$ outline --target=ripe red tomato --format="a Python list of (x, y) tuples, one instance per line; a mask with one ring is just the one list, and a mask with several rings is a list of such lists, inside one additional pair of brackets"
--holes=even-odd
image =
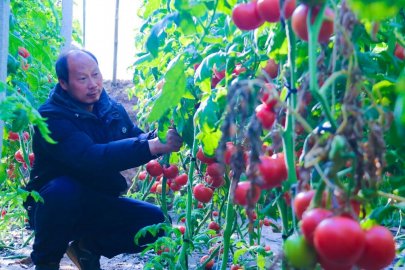
[[(280, 21), (280, 7), (279, 0), (258, 0), (257, 2), (257, 6), (258, 12), (261, 18), (266, 21), (271, 22), (276, 22)], [(295, 6), (296, 5), (295, 0), (285, 0), (283, 10), (285, 19), (289, 19), (291, 16), (294, 10)]]
[(315, 190), (310, 190), (308, 191), (302, 191), (297, 194), (293, 201), (294, 210), (297, 217), (300, 221), (302, 218), (303, 214), (306, 210), (310, 204), (312, 199), (313, 198), (315, 194)]
[(226, 145), (226, 149), (224, 155), (224, 160), (225, 164), (230, 165), (232, 156), (236, 151), (237, 150), (233, 142), (227, 142)]
[(152, 177), (156, 177), (162, 174), (163, 173), (163, 169), (159, 162), (155, 160), (150, 160), (146, 165), (146, 170)]
[(213, 210), (212, 215), (215, 217), (219, 216), (219, 212), (218, 211), (214, 211)]
[(184, 173), (180, 175), (178, 175), (178, 176), (174, 178), (174, 181), (177, 185), (182, 186), (186, 185), (188, 181), (188, 175)]
[(313, 238), (314, 232), (319, 223), (325, 219), (333, 216), (332, 212), (326, 209), (320, 208), (314, 208), (303, 213), (301, 222), (300, 224), (301, 230), (305, 238), (310, 245), (313, 246)]
[(371, 228), (365, 231), (365, 248), (360, 258), (356, 264), (361, 268), (367, 270), (376, 270), (383, 269), (391, 264), (394, 259), (396, 254), (395, 245), (395, 241), (391, 232), (387, 228), (378, 225)]
[(157, 189), (157, 185), (161, 183), (158, 182), (157, 182), (153, 183), (153, 184), (150, 189), (151, 194), (152, 193), (156, 193)]
[(257, 8), (257, 4), (254, 0), (253, 2), (246, 3), (242, 3), (234, 7), (233, 11), (232, 12), (232, 19), (235, 24), (239, 29), (244, 30), (253, 30), (261, 26), (264, 22), (264, 20), (259, 16)]
[(394, 55), (398, 58), (402, 60), (404, 60), (405, 58), (405, 48), (400, 45), (397, 43), (395, 47)]
[(16, 160), (20, 163), (25, 163), (23, 155), (21, 150), (19, 150), (15, 152), (15, 156), (14, 154)]
[[(239, 182), (235, 190), (234, 199), (235, 204), (241, 205), (244, 206), (248, 205), (248, 194), (249, 190), (253, 187), (250, 181), (245, 181), (243, 182)], [(255, 204), (259, 200), (261, 192), (261, 188), (254, 184), (253, 189), (252, 200), (252, 204)]]
[[(307, 5), (301, 4), (294, 11), (292, 15), (292, 27), (297, 36), (303, 40), (308, 41), (308, 29), (306, 21), (309, 12), (309, 8)], [(321, 43), (327, 42), (333, 33), (334, 29), (334, 12), (330, 8), (326, 7), (324, 17), (318, 37), (318, 41)], [(312, 18), (311, 23), (313, 23), (319, 11), (319, 7), (313, 7), (313, 14)]]
[(351, 270), (353, 269), (353, 265), (341, 265), (332, 263), (327, 261), (321, 257), (318, 257), (318, 261), (321, 266), (323, 270)]
[(271, 222), (266, 216), (263, 220), (263, 225), (266, 226), (270, 226), (271, 224)]
[(276, 114), (274, 112), (271, 107), (264, 103), (258, 105), (255, 110), (256, 112), (256, 116), (264, 129), (269, 130), (271, 129), (274, 123), (276, 118)]
[(30, 55), (30, 54), (26, 48), (22, 47), (18, 47), (18, 54), (24, 58), (28, 58)]
[(170, 164), (170, 166), (168, 167), (163, 167), (163, 174), (166, 178), (171, 179), (175, 178), (178, 174), (179, 171), (177, 166), (174, 164)]
[(181, 225), (177, 227), (179, 228), (178, 229), (180, 230), (181, 234), (183, 234), (183, 236), (186, 230), (185, 226)]
[(274, 107), (277, 103), (277, 99), (276, 99), (272, 97), (272, 93), (276, 91), (275, 85), (272, 83), (265, 83), (265, 87), (261, 89), (260, 94), (261, 92), (261, 101), (266, 104), (267, 104), (270, 109), (274, 109)]
[(26, 131), (24, 131), (23, 134), (23, 139), (24, 141), (28, 141), (30, 138), (30, 134)]
[(138, 180), (142, 181), (146, 179), (147, 173), (146, 171), (141, 171), (138, 176)]
[(222, 187), (225, 183), (224, 178), (221, 176), (217, 177), (213, 177), (208, 175), (206, 175), (204, 179), (205, 179), (205, 181), (209, 186), (213, 188), (217, 188)]
[(261, 161), (258, 167), (263, 179), (265, 184), (261, 187), (264, 189), (268, 189), (280, 186), (283, 181), (287, 179), (287, 170), (283, 154), (278, 154), (270, 157), (268, 156), (261, 156), (260, 159)]
[(325, 219), (316, 227), (314, 234), (314, 245), (319, 256), (323, 257), (324, 260), (333, 264), (345, 266), (354, 264), (362, 255), (366, 242), (365, 235), (358, 222), (350, 218), (338, 216)]
[[(212, 269), (214, 265), (215, 261), (213, 259), (209, 261), (208, 261), (205, 266), (205, 269), (208, 270)], [(200, 259), (200, 263), (203, 264), (207, 261), (210, 256), (209, 255), (205, 255)]]
[(194, 196), (199, 202), (206, 203), (210, 201), (212, 197), (213, 193), (212, 189), (209, 188), (204, 186), (203, 184), (199, 183), (193, 188), (193, 192)]
[(266, 65), (263, 69), (263, 70), (269, 77), (273, 79), (277, 77), (278, 75), (278, 64), (272, 59), (268, 59)]
[(4, 208), (1, 212), (1, 217), (4, 218), (4, 217), (7, 213), (7, 212)]
[(171, 182), (169, 185), (171, 190), (174, 191), (178, 191), (180, 190), (182, 186), (181, 186), (177, 184), (175, 183), (177, 182)]
[(233, 270), (243, 270), (244, 268), (238, 265), (233, 264), (230, 269)]
[(204, 153), (201, 147), (200, 147), (196, 155), (196, 158), (199, 159), (202, 163), (209, 164), (214, 163), (216, 161), (214, 156), (214, 158), (207, 157)]
[(216, 163), (212, 163), (207, 166), (206, 173), (210, 176), (214, 178), (222, 178), (225, 170), (224, 169), (223, 165), (219, 163), (215, 162)]
[(220, 227), (218, 223), (214, 221), (211, 221), (208, 226), (208, 228), (217, 232), (220, 230)]
[(31, 168), (33, 166), (35, 159), (35, 154), (33, 153), (29, 153), (28, 158), (29, 158), (30, 166)]
[(238, 76), (242, 73), (244, 73), (246, 70), (246, 68), (241, 65), (243, 64), (236, 64), (234, 69), (232, 73), (233, 75)]
[(9, 141), (19, 141), (19, 134), (15, 132), (10, 131), (8, 134), (8, 137)]

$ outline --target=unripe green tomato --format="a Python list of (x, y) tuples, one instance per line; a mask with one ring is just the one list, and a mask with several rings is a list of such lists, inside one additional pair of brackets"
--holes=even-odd
[(316, 263), (316, 253), (314, 249), (310, 247), (305, 239), (302, 235), (294, 234), (284, 241), (284, 246), (283, 248), (285, 256), (290, 265), (295, 268), (300, 269), (313, 269)]
[(325, 3), (325, 0), (300, 0), (300, 2), (309, 6), (314, 6), (321, 5)]

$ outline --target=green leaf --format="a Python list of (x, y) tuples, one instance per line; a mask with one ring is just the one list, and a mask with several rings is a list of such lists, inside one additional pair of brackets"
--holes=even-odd
[(167, 74), (166, 72), (165, 77), (165, 83), (163, 87), (161, 95), (157, 98), (147, 119), (148, 122), (152, 122), (157, 120), (163, 116), (168, 110), (174, 107), (178, 104), (186, 90), (186, 77), (184, 72), (185, 66), (180, 54), (169, 63)]
[(160, 43), (164, 43), (165, 36), (164, 33), (165, 28), (167, 27), (169, 23), (177, 21), (179, 18), (179, 14), (176, 12), (166, 15), (162, 20), (157, 23), (152, 27), (150, 35), (147, 40), (146, 43), (146, 49), (155, 57), (157, 57), (159, 51)]
[(181, 13), (180, 18), (180, 28), (182, 31), (184, 35), (192, 35), (196, 33), (196, 28), (193, 19), (191, 15), (187, 13)]
[(392, 211), (396, 211), (396, 207), (389, 205), (390, 206), (385, 206), (377, 207), (372, 211), (369, 218), (375, 220), (379, 223), (380, 223), (386, 218), (394, 212)]
[(145, 5), (144, 6), (143, 18), (148, 18), (153, 12), (157, 10), (160, 6), (161, 1), (159, 0), (150, 0), (148, 1), (144, 1)]
[(405, 0), (348, 0), (348, 3), (352, 10), (361, 18), (370, 20), (375, 21), (380, 21), (388, 18), (393, 17), (399, 12), (399, 10), (405, 6)]

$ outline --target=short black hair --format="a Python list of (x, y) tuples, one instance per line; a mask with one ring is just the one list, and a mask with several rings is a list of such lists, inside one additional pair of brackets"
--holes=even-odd
[(80, 49), (74, 49), (76, 50), (71, 50), (61, 54), (58, 58), (55, 64), (55, 69), (57, 77), (57, 78), (67, 82), (69, 81), (69, 76), (68, 65), (67, 61), (69, 54), (70, 54), (74, 51), (79, 51), (83, 52), (87, 54), (98, 63), (98, 61), (96, 57), (90, 52), (86, 50)]

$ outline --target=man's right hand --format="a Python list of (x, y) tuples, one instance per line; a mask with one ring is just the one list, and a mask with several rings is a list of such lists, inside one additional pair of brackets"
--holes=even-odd
[(166, 154), (166, 153), (175, 152), (179, 151), (183, 143), (183, 141), (181, 137), (177, 132), (175, 129), (169, 129), (166, 135), (166, 143), (162, 143), (159, 139), (160, 138), (155, 138), (151, 140), (148, 141), (151, 154), (153, 155)]

